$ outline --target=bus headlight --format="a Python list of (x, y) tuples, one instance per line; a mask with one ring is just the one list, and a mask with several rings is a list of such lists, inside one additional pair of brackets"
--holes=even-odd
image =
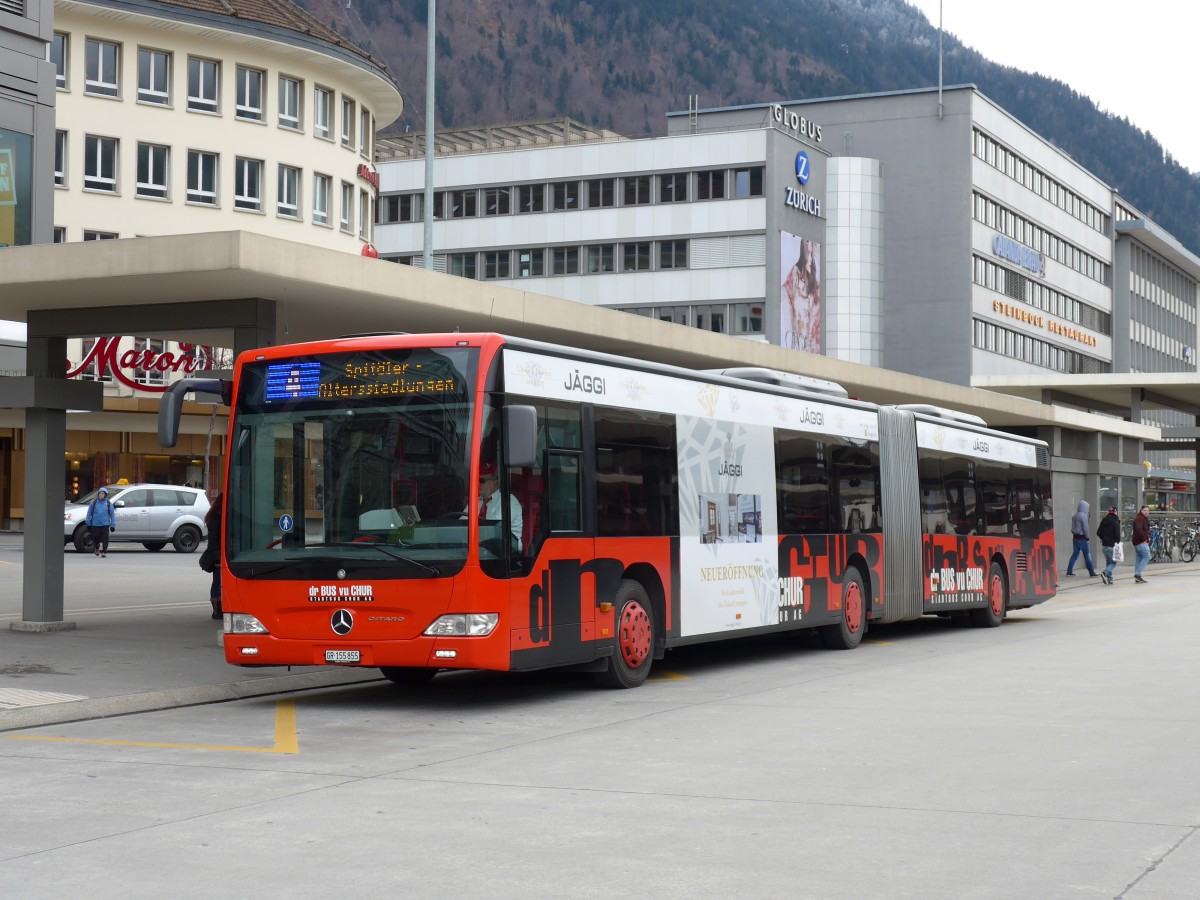
[(427, 636), (487, 636), (493, 631), (498, 623), (498, 614), (490, 613), (486, 614), (455, 614), (441, 616), (430, 625), (423, 633)]
[(223, 618), (224, 633), (235, 634), (269, 634), (268, 630), (257, 618), (249, 614), (231, 613), (224, 613)]

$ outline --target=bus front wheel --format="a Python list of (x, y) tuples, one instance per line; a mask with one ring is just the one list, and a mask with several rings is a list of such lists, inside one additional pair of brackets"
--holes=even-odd
[(993, 562), (990, 567), (987, 585), (987, 605), (982, 608), (970, 610), (970, 623), (976, 627), (998, 627), (1004, 619), (1007, 602), (1007, 586), (1002, 569), (998, 563)]
[(856, 648), (861, 642), (866, 629), (866, 593), (864, 589), (861, 574), (857, 568), (851, 567), (846, 571), (842, 589), (841, 617), (839, 622), (817, 629), (825, 646), (830, 649), (846, 650)]
[(614, 603), (616, 612), (615, 623), (614, 647), (605, 669), (597, 674), (598, 681), (604, 686), (621, 689), (637, 687), (645, 681), (652, 663), (654, 642), (654, 622), (652, 608), (646, 591), (638, 581), (622, 580), (619, 585)]

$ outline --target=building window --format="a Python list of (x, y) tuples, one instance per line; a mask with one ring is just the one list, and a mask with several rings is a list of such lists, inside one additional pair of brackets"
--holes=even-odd
[(522, 185), (518, 187), (518, 204), (519, 212), (544, 212), (545, 196), (545, 184), (533, 184), (531, 185)]
[(168, 195), (169, 152), (167, 146), (139, 143), (137, 147), (137, 172), (136, 193), (138, 197), (165, 199)]
[(239, 157), (235, 161), (234, 208), (240, 210), (257, 212), (262, 210), (262, 179), (263, 161)]
[(697, 306), (693, 308), (694, 327), (704, 330), (721, 333), (727, 333), (725, 324), (727, 307), (723, 305)]
[(203, 151), (188, 150), (186, 202), (215, 206), (217, 202), (216, 182), (217, 174), (217, 154)]
[(651, 242), (623, 243), (623, 271), (642, 271), (650, 269), (651, 253)]
[(471, 279), (476, 279), (476, 253), (455, 253), (447, 255), (447, 273)]
[(355, 102), (348, 98), (343, 97), (341, 108), (342, 115), (341, 126), (341, 142), (342, 146), (352, 149), (354, 146)]
[(54, 186), (66, 187), (67, 148), (67, 131), (57, 129), (55, 137)]
[(330, 176), (321, 174), (314, 174), (313, 183), (313, 203), (312, 220), (315, 224), (328, 225), (330, 221), (330, 214), (329, 210), (332, 180)]
[(381, 224), (389, 224), (403, 222), (413, 222), (421, 220), (421, 205), (423, 198), (418, 195), (407, 194), (401, 195), (394, 194), (379, 197), (377, 222)]
[(299, 218), (300, 193), (300, 177), (301, 173), (298, 168), (281, 164), (278, 168), (277, 201), (277, 215), (292, 218)]
[[(77, 377), (81, 380), (98, 381), (108, 383), (112, 383), (114, 379), (111, 370), (106, 367), (104, 376), (99, 374), (99, 361), (93, 358), (86, 368), (79, 373)], [(90, 357), (98, 339), (94, 338), (84, 338), (82, 342), (82, 358), (86, 359)]]
[[(147, 351), (155, 358), (160, 358), (165, 350), (165, 341), (161, 339), (139, 338), (134, 337), (134, 350), (139, 358), (143, 358)], [(166, 372), (155, 369), (146, 369), (138, 368), (134, 370), (135, 382), (144, 385), (162, 385), (166, 383)]]
[(68, 77), (67, 64), (69, 56), (69, 35), (55, 31), (50, 48), (50, 61), (54, 64), (56, 75), (56, 88), (64, 90), (68, 89)]
[(587, 182), (588, 200), (588, 208), (596, 208), (611, 207), (615, 205), (615, 178), (592, 179)]
[(491, 251), (484, 253), (484, 279), (511, 278), (511, 251), (504, 251)]
[(187, 107), (189, 111), (213, 113), (218, 112), (220, 63), (211, 60), (188, 58), (188, 98)]
[(354, 186), (346, 182), (341, 182), (341, 196), (340, 217), (339, 221), (340, 229), (344, 232), (351, 232), (353, 220)]
[(138, 101), (165, 106), (170, 104), (170, 70), (171, 54), (162, 51), (139, 48), (138, 53)]
[(119, 93), (119, 69), (120, 49), (118, 44), (89, 38), (86, 43), (86, 55), (85, 92), (94, 95), (117, 97)]
[(361, 239), (365, 241), (370, 241), (371, 236), (370, 229), (372, 218), (370, 214), (370, 198), (368, 193), (364, 190), (359, 190), (359, 197), (358, 222), (358, 234)]
[(660, 241), (660, 250), (659, 269), (666, 269), (687, 268), (687, 241), (682, 239), (677, 241)]
[(117, 192), (116, 167), (118, 144), (116, 139), (88, 135), (85, 139), (84, 182), (84, 189), (113, 193)]
[(639, 176), (631, 176), (624, 178), (624, 189), (623, 204), (627, 206), (647, 204), (651, 202), (650, 189), (650, 175), (641, 175)]
[(485, 190), (485, 202), (484, 215), (508, 215), (511, 211), (511, 188), (490, 188)]
[(449, 205), (449, 218), (477, 217), (478, 213), (478, 191), (474, 189), (460, 190), (446, 192)]
[(264, 121), (264, 75), (262, 71), (239, 66), (236, 70), (236, 101), (235, 114), (236, 118), (249, 121)]
[(118, 239), (118, 233), (92, 230), (83, 230), (83, 239), (85, 242), (90, 241), (113, 240)]
[(371, 115), (369, 110), (363, 108), (360, 110), (359, 133), (359, 151), (361, 155), (369, 159), (370, 157), (370, 144), (373, 131), (371, 124)]
[(539, 247), (534, 249), (523, 249), (517, 250), (517, 277), (531, 277), (544, 275), (544, 259), (545, 251)]
[(696, 196), (697, 200), (721, 199), (725, 197), (725, 170), (710, 170), (696, 173)]
[(587, 273), (615, 272), (615, 244), (602, 244), (600, 245), (590, 245), (586, 247)]
[(683, 202), (687, 200), (687, 173), (675, 173), (659, 175), (659, 203)]
[(733, 334), (763, 334), (763, 305), (759, 303), (741, 303), (733, 305)]
[(758, 167), (734, 169), (734, 198), (742, 198), (763, 196), (763, 167)]
[(66, 242), (66, 231), (65, 227), (59, 226), (55, 226), (53, 229), (53, 236), (52, 241), (57, 244)]
[(316, 87), (314, 93), (314, 107), (313, 111), (314, 127), (314, 136), (324, 139), (331, 139), (332, 92), (326, 88)]
[(579, 181), (567, 181), (565, 182), (557, 182), (552, 184), (553, 210), (573, 210), (579, 208)]
[(303, 93), (303, 87), (301, 82), (293, 78), (281, 75), (279, 79), (278, 98), (279, 111), (278, 116), (278, 123), (280, 127), (298, 130), (302, 129), (301, 100)]
[(566, 247), (562, 248), (554, 248), (552, 256), (552, 274), (557, 275), (579, 274), (579, 251), (577, 247)]

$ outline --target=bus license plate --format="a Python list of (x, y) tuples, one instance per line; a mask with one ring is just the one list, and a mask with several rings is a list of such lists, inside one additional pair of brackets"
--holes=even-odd
[(325, 650), (325, 661), (331, 663), (356, 663), (360, 662), (360, 650)]

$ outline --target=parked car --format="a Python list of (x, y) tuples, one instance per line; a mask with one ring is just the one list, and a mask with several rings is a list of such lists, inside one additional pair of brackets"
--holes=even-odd
[[(206, 495), (201, 489), (157, 484), (128, 484), (105, 487), (114, 508), (116, 528), (110, 535), (110, 542), (141, 542), (148, 550), (159, 551), (170, 542), (178, 553), (193, 553), (208, 533), (203, 519), (211, 506)], [(98, 493), (99, 488), (74, 502), (67, 502), (64, 514), (64, 539), (80, 552), (92, 552), (94, 546), (90, 531), (85, 523), (88, 506)]]

